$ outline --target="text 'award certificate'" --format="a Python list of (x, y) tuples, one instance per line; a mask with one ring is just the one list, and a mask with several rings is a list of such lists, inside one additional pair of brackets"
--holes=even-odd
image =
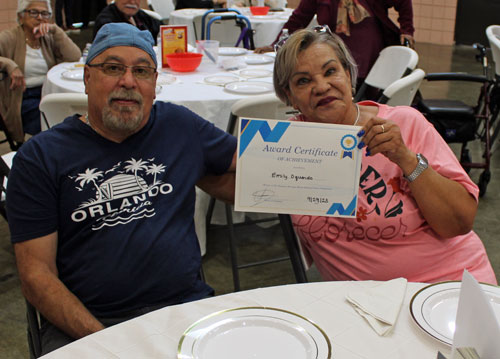
[(362, 153), (357, 147), (359, 141), (356, 134), (361, 127), (305, 122), (266, 120), (240, 118), (238, 135), (238, 152), (236, 176), (235, 210), (249, 212), (300, 214), (321, 216), (356, 217), (356, 211)]

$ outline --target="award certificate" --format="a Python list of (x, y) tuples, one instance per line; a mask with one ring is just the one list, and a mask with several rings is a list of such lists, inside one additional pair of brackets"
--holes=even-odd
[(356, 211), (362, 153), (357, 147), (359, 141), (357, 134), (361, 127), (353, 126), (291, 121), (284, 121), (240, 118), (238, 136), (238, 152), (236, 176), (235, 211), (298, 214), (321, 216), (356, 217)]

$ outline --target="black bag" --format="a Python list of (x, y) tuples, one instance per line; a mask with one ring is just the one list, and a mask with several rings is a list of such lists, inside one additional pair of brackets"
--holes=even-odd
[(435, 118), (427, 118), (434, 126), (447, 143), (462, 143), (474, 140), (475, 138), (477, 126), (477, 122), (474, 116), (464, 116), (460, 117), (456, 117), (450, 118), (445, 117)]

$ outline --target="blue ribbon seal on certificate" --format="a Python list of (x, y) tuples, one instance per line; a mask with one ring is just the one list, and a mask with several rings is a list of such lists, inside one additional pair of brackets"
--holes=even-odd
[(357, 141), (356, 137), (350, 134), (346, 134), (341, 138), (340, 143), (343, 150), (341, 155), (341, 159), (345, 158), (349, 158), (353, 159), (353, 155), (352, 150), (356, 147), (357, 143)]

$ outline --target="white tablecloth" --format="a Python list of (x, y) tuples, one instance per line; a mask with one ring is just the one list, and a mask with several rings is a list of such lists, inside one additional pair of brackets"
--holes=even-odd
[[(201, 64), (196, 71), (187, 73), (175, 72), (169, 69), (159, 69), (160, 73), (175, 76), (176, 83), (161, 86), (157, 92), (157, 100), (183, 105), (207, 120), (213, 123), (221, 129), (226, 130), (231, 108), (234, 103), (238, 100), (252, 95), (227, 92), (223, 87), (204, 83), (204, 79), (208, 76), (225, 75), (239, 75), (242, 70), (260, 69), (272, 72), (273, 64), (250, 65), (243, 69), (231, 72), (226, 71), (212, 63), (209, 59), (204, 58)], [(84, 92), (84, 86), (83, 81), (68, 80), (62, 77), (62, 73), (75, 68), (73, 63), (61, 63), (50, 69), (42, 90), (42, 95), (53, 93), (76, 92)], [(206, 233), (205, 216), (210, 196), (197, 188), (197, 199), (195, 217), (196, 230), (200, 243), (202, 254), (205, 254), (206, 245)], [(248, 79), (240, 76), (241, 80), (261, 81), (272, 83), (272, 76)], [(215, 223), (225, 222), (221, 220), (220, 210), (214, 217)], [(218, 56), (220, 60), (229, 56)]]
[(412, 320), (409, 310), (409, 303), (413, 294), (425, 285), (421, 283), (408, 283), (406, 296), (396, 324), (391, 333), (383, 337), (378, 335), (344, 298), (351, 289), (374, 286), (377, 282), (366, 282), (325, 282), (279, 286), (234, 293), (161, 309), (99, 332), (81, 339), (43, 357), (45, 358), (163, 358), (172, 359), (177, 358), (177, 346), (182, 334), (190, 325), (209, 314), (226, 309), (250, 306), (261, 306), (278, 308), (290, 311), (310, 319), (323, 329), (331, 342), (333, 359), (435, 359), (438, 350), (448, 356), (450, 352), (450, 348), (434, 339), (421, 330)]
[[(270, 45), (275, 39), (293, 11), (293, 9), (285, 8), (284, 11), (274, 12), (270, 12), (264, 16), (253, 16), (250, 12), (250, 8), (237, 8), (241, 13), (249, 19), (252, 27), (255, 31), (254, 38), (254, 43), (256, 47)], [(206, 11), (206, 9), (183, 9), (173, 11), (170, 15), (169, 24), (174, 25), (188, 25), (188, 43), (195, 45), (195, 39), (201, 39), (201, 17)], [(224, 21), (231, 24), (231, 28), (235, 30), (230, 32), (223, 29), (221, 25), (214, 24), (211, 28), (211, 39), (221, 40), (224, 46), (234, 46), (240, 33), (240, 28), (233, 26), (234, 21)], [(215, 15), (222, 15), (226, 13), (215, 13)], [(208, 15), (206, 21), (206, 25), (210, 18)]]

